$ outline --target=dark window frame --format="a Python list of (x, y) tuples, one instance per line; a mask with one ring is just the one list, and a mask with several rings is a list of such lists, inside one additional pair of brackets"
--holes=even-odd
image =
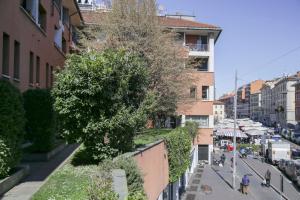
[(20, 78), (20, 55), (21, 57), (20, 52), (21, 54), (20, 49), (21, 47), (20, 42), (19, 42), (15, 40), (14, 43), (14, 69), (13, 76), (14, 80), (19, 80)]
[(2, 49), (2, 75), (4, 76), (8, 76), (9, 79), (9, 70), (10, 66), (9, 68), (10, 54), (10, 38), (9, 34), (8, 34), (4, 32), (3, 31), (2, 40), (3, 38)]

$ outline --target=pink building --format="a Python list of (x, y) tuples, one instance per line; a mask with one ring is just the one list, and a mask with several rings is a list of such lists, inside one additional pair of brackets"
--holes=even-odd
[(199, 64), (192, 69), (193, 70), (187, 72), (192, 81), (184, 87), (185, 94), (183, 94), (184, 97), (177, 106), (177, 115), (181, 116), (181, 125), (184, 126), (186, 121), (196, 121), (199, 125), (199, 131), (194, 148), (197, 153), (196, 157), (200, 160), (206, 160), (210, 162), (211, 158), (210, 157), (213, 147), (213, 141), (214, 115), (213, 111), (214, 93), (214, 48), (221, 32), (221, 28), (213, 25), (201, 23), (196, 21), (195, 16), (179, 15), (167, 15), (160, 18), (161, 24), (167, 28), (175, 30), (181, 37), (181, 43), (187, 50), (187, 59), (192, 59)]
[(22, 91), (31, 88), (46, 88), (51, 87), (53, 80), (53, 72), (59, 67), (63, 67), (66, 56), (75, 47), (74, 36), (74, 26), (80, 25), (82, 21), (81, 13), (75, 0), (10, 0), (8, 1), (0, 1), (0, 74), (1, 78), (9, 80)]

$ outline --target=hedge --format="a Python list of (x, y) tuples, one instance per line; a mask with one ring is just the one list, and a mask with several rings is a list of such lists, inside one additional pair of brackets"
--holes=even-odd
[(192, 138), (190, 134), (186, 128), (177, 128), (169, 134), (168, 135), (165, 139), (166, 145), (168, 151), (169, 173), (169, 181), (172, 183), (177, 181), (180, 177), (186, 171), (190, 164), (190, 154), (192, 146)]
[(26, 91), (23, 95), (24, 99), (24, 109), (25, 107), (27, 121), (26, 126), (26, 138), (33, 142), (33, 144), (30, 149), (34, 152), (48, 152), (53, 148), (55, 139), (56, 125), (55, 114), (53, 108), (53, 100), (50, 91), (46, 89), (31, 89)]
[(18, 89), (9, 82), (5, 80), (0, 80), (0, 142), (0, 179), (8, 176), (10, 170), (15, 167), (18, 163), (20, 159), (21, 153), (20, 149), (20, 145), (23, 139), (24, 132), (25, 118), (25, 114), (23, 106), (23, 101), (22, 96)]

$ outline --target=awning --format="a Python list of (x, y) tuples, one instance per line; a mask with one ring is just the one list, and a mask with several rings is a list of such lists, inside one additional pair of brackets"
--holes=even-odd
[[(220, 129), (214, 134), (217, 136), (223, 136), (230, 137), (234, 137), (234, 130), (232, 129)], [(236, 130), (236, 137), (239, 138), (247, 138), (248, 136), (239, 130)]]
[(252, 136), (259, 136), (264, 135), (264, 131), (255, 129), (253, 129), (245, 131), (247, 135)]

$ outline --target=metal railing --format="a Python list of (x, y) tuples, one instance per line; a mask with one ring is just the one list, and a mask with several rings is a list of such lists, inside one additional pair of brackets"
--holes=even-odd
[(207, 51), (209, 50), (208, 45), (209, 44), (186, 44), (185, 46), (191, 51)]

